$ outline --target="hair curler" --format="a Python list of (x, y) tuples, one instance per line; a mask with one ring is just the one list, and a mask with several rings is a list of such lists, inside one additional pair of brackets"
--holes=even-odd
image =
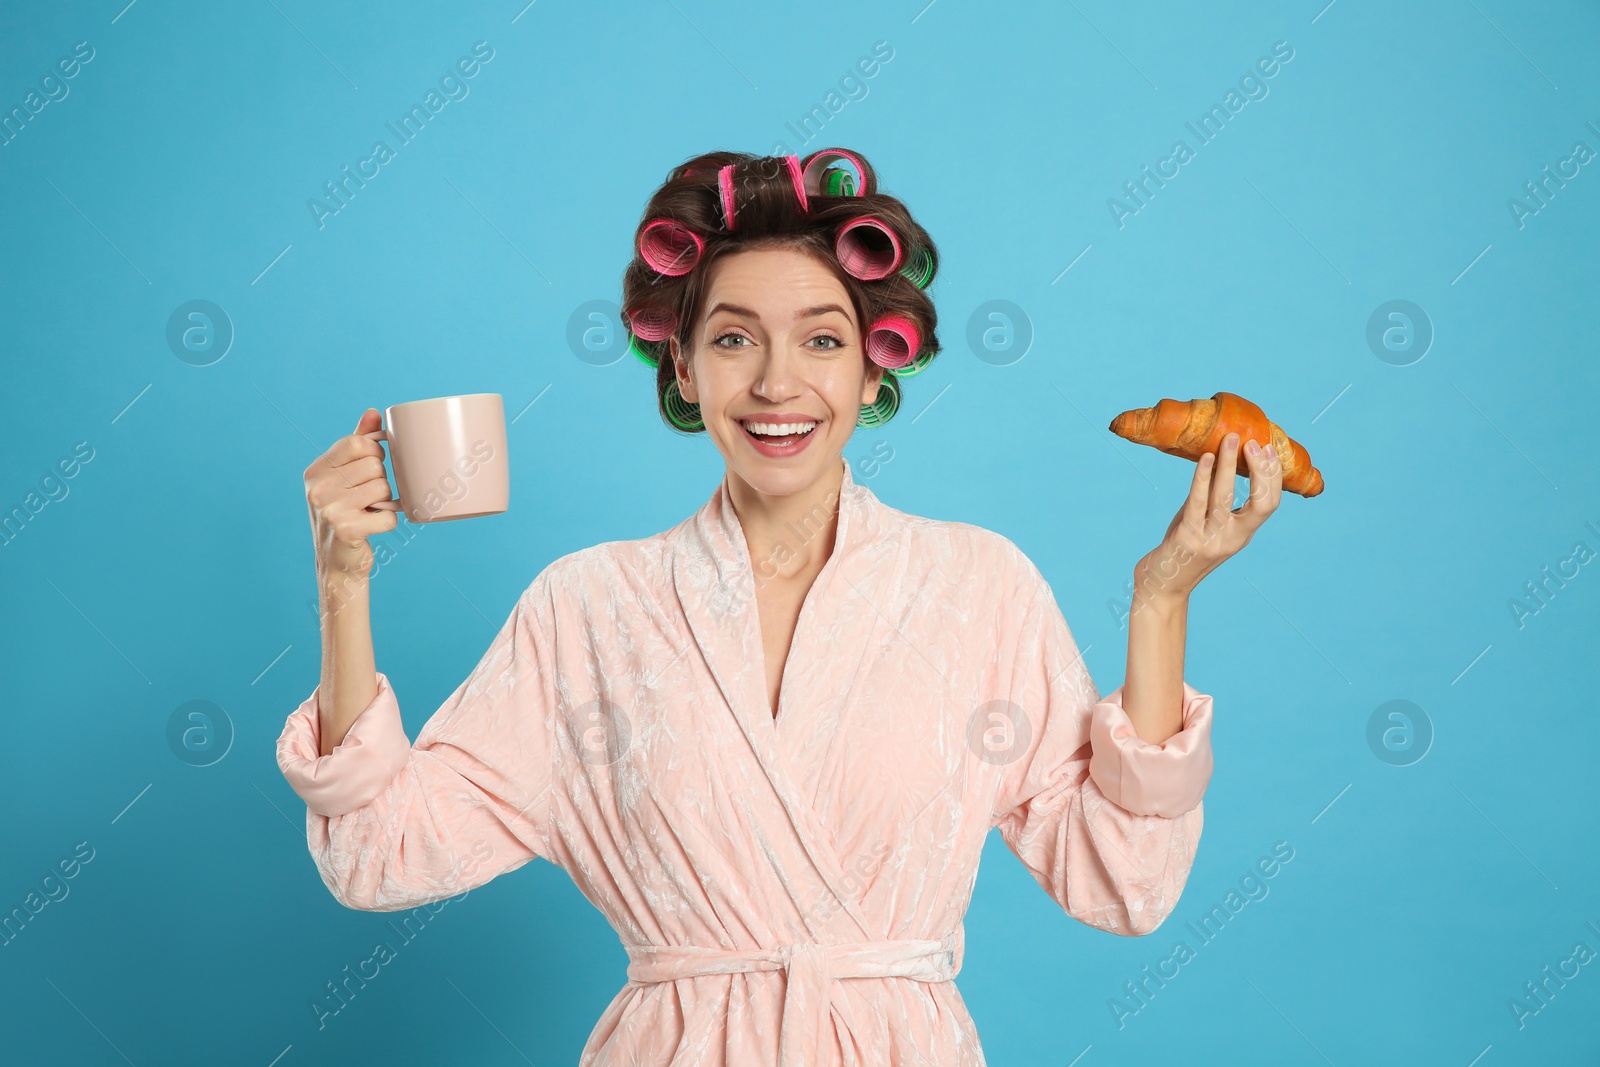
[(886, 368), (888, 373), (900, 379), (911, 377), (921, 373), (931, 362), (934, 357), (933, 351), (924, 351), (919, 354), (908, 364), (902, 367)]
[(654, 353), (655, 343), (646, 341), (637, 335), (630, 332), (629, 339), (629, 350), (644, 364), (653, 369), (659, 366), (659, 357)]
[(643, 340), (654, 342), (664, 340), (672, 335), (677, 326), (677, 317), (670, 309), (646, 306), (634, 309), (630, 314), (629, 319), (631, 332)]
[(890, 420), (899, 408), (902, 394), (897, 377), (892, 374), (885, 374), (880, 381), (878, 396), (871, 404), (861, 406), (857, 422), (857, 427), (870, 427), (882, 425)]
[(914, 322), (902, 316), (888, 315), (877, 319), (869, 330), (866, 347), (868, 357), (875, 363), (887, 369), (895, 369), (907, 366), (915, 359), (921, 347), (920, 331)]
[[(859, 156), (844, 149), (830, 148), (813, 153), (804, 161), (802, 173), (804, 185), (809, 195), (848, 196), (865, 196), (875, 191), (875, 177), (869, 165)], [(842, 160), (855, 168), (859, 179), (852, 178), (848, 172), (830, 168), (830, 164)]]
[(901, 273), (920, 289), (925, 289), (931, 281), (937, 269), (936, 257), (931, 248), (919, 245), (914, 247), (905, 264), (901, 269)]
[(668, 381), (662, 392), (664, 408), (671, 422), (680, 429), (690, 432), (704, 428), (699, 405), (688, 401), (683, 397), (679, 389), (676, 377)]
[(797, 155), (790, 154), (782, 157), (789, 172), (792, 184), (801, 209), (802, 213), (809, 213), (809, 203), (803, 169)]
[(735, 164), (727, 164), (718, 171), (718, 183), (724, 226), (730, 233), (735, 230), (736, 216), (733, 174)]
[(843, 268), (855, 278), (866, 281), (880, 280), (894, 272), (902, 262), (902, 247), (898, 238), (887, 224), (872, 216), (860, 216), (846, 223), (838, 230), (835, 240), (835, 250)]
[[(735, 164), (727, 164), (718, 171), (718, 186), (724, 224), (730, 233), (737, 229), (737, 195), (735, 185)], [(802, 213), (809, 213), (809, 204), (804, 179), (804, 174), (798, 156), (790, 154), (780, 157), (766, 157), (761, 162), (771, 164), (781, 160), (782, 166), (787, 170)], [(772, 174), (763, 174), (770, 178)]]
[(704, 250), (704, 240), (685, 225), (673, 219), (659, 218), (648, 223), (640, 233), (638, 251), (642, 259), (657, 273), (669, 276), (679, 276), (691, 272)]

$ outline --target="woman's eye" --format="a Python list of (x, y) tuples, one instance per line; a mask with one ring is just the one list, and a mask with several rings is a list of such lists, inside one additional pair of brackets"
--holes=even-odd
[[(748, 347), (754, 344), (747, 336), (730, 331), (717, 336), (712, 343), (717, 347), (727, 348)], [(839, 338), (829, 335), (820, 335), (806, 342), (818, 350), (829, 351), (843, 347), (843, 341)], [(816, 345), (816, 342), (827, 342), (822, 345)]]

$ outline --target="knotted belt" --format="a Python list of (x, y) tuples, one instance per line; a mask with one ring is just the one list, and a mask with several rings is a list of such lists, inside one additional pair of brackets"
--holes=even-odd
[(941, 940), (911, 939), (835, 944), (799, 943), (749, 951), (712, 949), (695, 946), (625, 946), (629, 956), (628, 979), (638, 983), (652, 983), (706, 975), (783, 970), (786, 978), (779, 1046), (779, 1067), (810, 1067), (825, 1062), (823, 1040), (832, 998), (832, 982), (837, 979), (869, 977), (903, 977), (925, 982), (950, 981), (957, 972), (955, 959), (961, 935), (961, 926)]

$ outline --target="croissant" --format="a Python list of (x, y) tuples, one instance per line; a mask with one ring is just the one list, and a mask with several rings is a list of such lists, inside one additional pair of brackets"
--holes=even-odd
[[(1277, 453), (1283, 468), (1282, 489), (1308, 497), (1317, 496), (1324, 488), (1323, 476), (1312, 464), (1305, 448), (1286, 435), (1278, 425), (1270, 421), (1256, 404), (1231, 392), (1217, 392), (1212, 398), (1183, 401), (1163, 399), (1155, 406), (1124, 411), (1112, 420), (1109, 430), (1134, 443), (1148, 445), (1195, 462), (1208, 452), (1219, 452), (1224, 437), (1231, 432), (1238, 433), (1241, 451), (1246, 442), (1253, 439), (1264, 446), (1270, 444)], [(1238, 472), (1247, 473), (1244, 457), (1240, 455)]]

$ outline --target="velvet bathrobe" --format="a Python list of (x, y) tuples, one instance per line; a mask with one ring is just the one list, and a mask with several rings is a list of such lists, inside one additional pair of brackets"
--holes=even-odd
[[(391, 912), (458, 895), (540, 857), (561, 867), (616, 930), (630, 958), (626, 981), (591, 1031), (581, 1067), (980, 1065), (986, 1061), (954, 978), (963, 962), (963, 922), (986, 836), (992, 828), (1068, 916), (1125, 937), (1152, 932), (1177, 905), (1202, 832), (1202, 799), (1212, 771), (1211, 698), (1183, 682), (1183, 729), (1159, 745), (1140, 740), (1121, 704), (1122, 687), (1100, 699), (1046, 580), (1011, 540), (975, 525), (917, 517), (884, 504), (844, 466), (834, 548), (805, 598), (787, 659), (776, 718), (767, 696), (755, 583), (783, 559), (752, 561), (726, 482), (682, 524), (648, 538), (603, 543), (559, 558), (533, 578), (476, 668), (409, 742), (388, 677), (337, 748), (320, 757), (317, 692), (290, 714), (276, 748), (281, 771), (307, 805), (308, 849), (330, 893), (349, 908)], [(819, 520), (791, 528), (790, 549), (823, 534)]]

